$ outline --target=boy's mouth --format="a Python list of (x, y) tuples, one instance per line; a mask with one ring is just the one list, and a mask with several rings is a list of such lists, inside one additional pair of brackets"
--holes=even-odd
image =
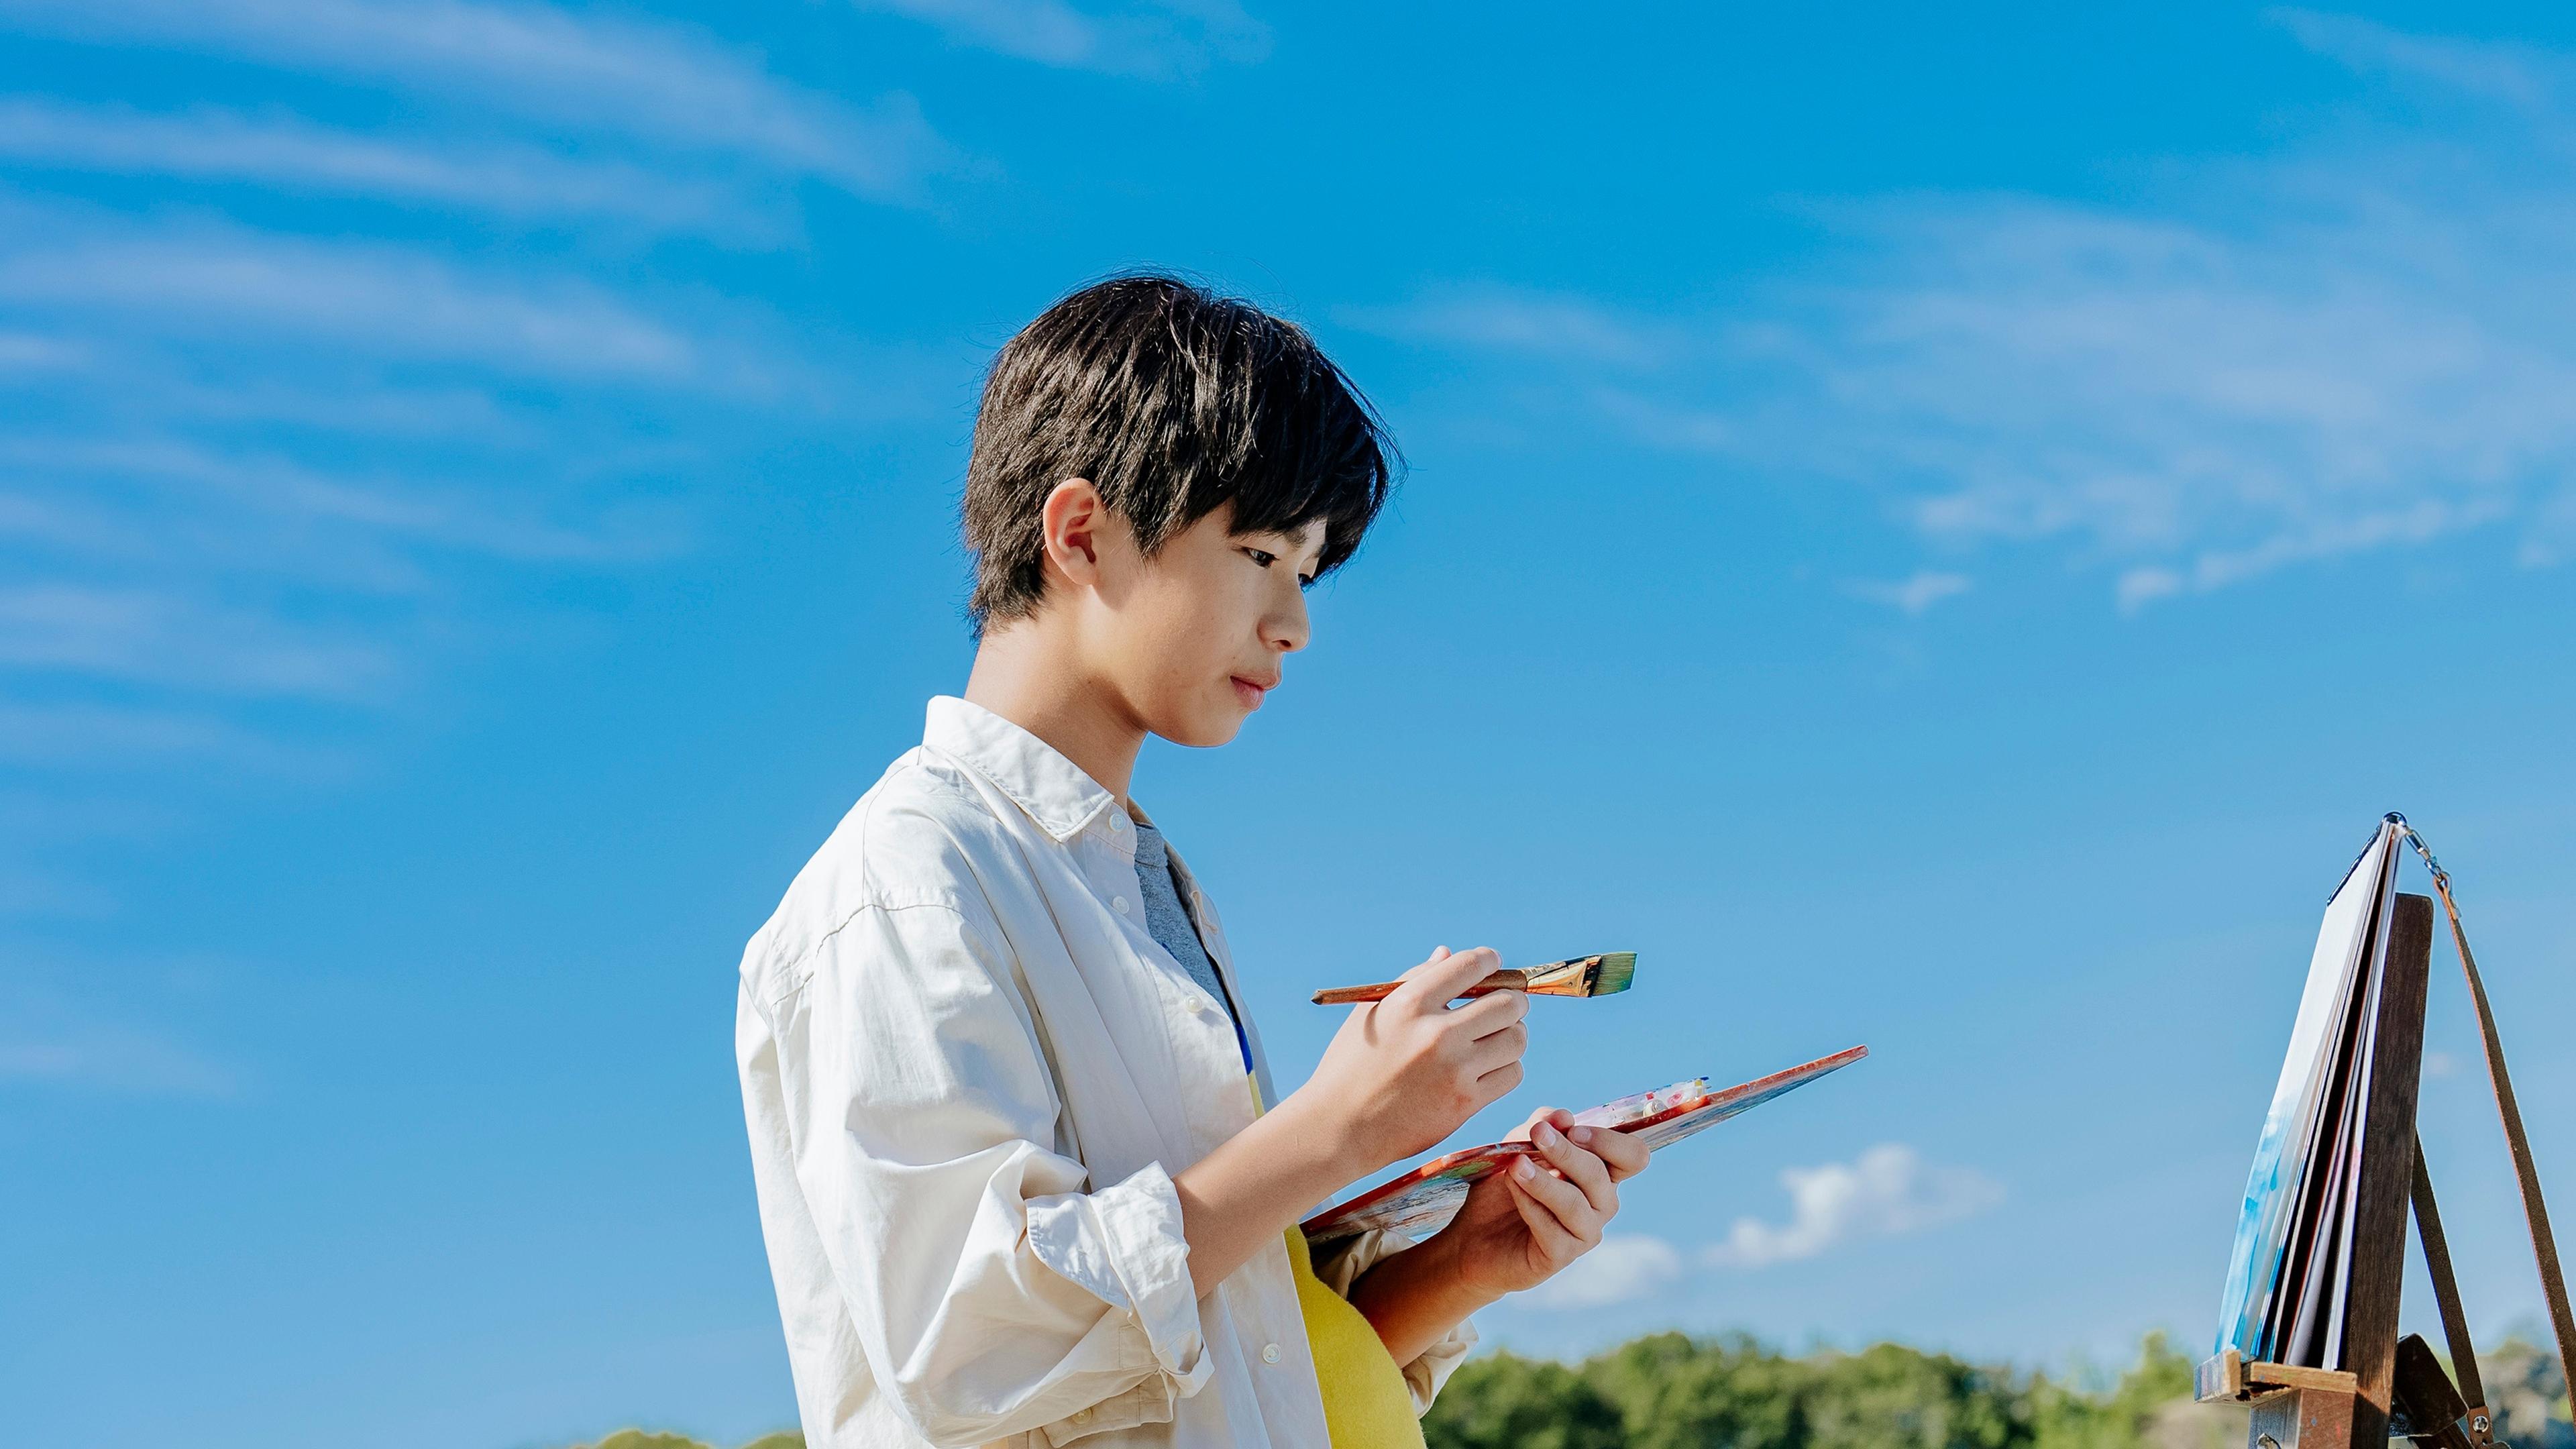
[(1239, 675), (1231, 676), (1231, 682), (1239, 700), (1248, 709), (1258, 709), (1270, 688), (1275, 688), (1278, 681), (1275, 676), (1266, 683)]

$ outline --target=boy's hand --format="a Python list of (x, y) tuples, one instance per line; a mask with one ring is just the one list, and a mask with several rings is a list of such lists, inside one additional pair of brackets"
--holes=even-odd
[(1421, 1249), (1438, 1251), (1450, 1262), (1461, 1283), (1485, 1301), (1538, 1285), (1596, 1245), (1618, 1208), (1617, 1183), (1645, 1169), (1649, 1154), (1643, 1142), (1617, 1130), (1576, 1127), (1569, 1111), (1542, 1108), (1512, 1138), (1530, 1140), (1540, 1151), (1476, 1182), (1456, 1218)]
[(1424, 1150), (1446, 1138), (1476, 1112), (1511, 1090), (1522, 1078), (1527, 995), (1519, 991), (1496, 991), (1451, 1011), (1447, 1002), (1500, 966), (1499, 955), (1487, 947), (1454, 954), (1440, 946), (1384, 1000), (1353, 1007), (1309, 1081), (1294, 1097), (1348, 1153), (1354, 1177)]

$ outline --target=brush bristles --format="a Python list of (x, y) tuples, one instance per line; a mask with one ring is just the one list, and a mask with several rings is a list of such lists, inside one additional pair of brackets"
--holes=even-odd
[(1615, 952), (1577, 958), (1530, 970), (1526, 991), (1531, 993), (1576, 997), (1589, 997), (1624, 991), (1632, 984), (1636, 958), (1634, 952)]

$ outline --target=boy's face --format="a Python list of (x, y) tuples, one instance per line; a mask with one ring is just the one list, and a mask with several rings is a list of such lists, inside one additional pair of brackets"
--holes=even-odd
[(1310, 523), (1295, 533), (1231, 533), (1231, 504), (1200, 519), (1147, 560), (1128, 536), (1101, 550), (1099, 589), (1095, 660), (1145, 729), (1179, 744), (1208, 747), (1228, 742), (1281, 678), (1284, 655), (1306, 646), (1309, 624), (1303, 591), (1317, 569), (1325, 541), (1322, 522)]

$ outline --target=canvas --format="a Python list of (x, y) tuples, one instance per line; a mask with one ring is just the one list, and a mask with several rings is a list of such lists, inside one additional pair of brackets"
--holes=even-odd
[(2276, 1091), (2258, 1139), (2223, 1292), (2215, 1353), (2234, 1348), (2250, 1361), (2330, 1363), (2340, 1334), (2338, 1276), (2349, 1260), (2347, 1203), (2337, 1184), (2349, 1181), (2359, 1147), (2358, 1112), (2367, 1095), (2368, 1034), (2404, 828), (2394, 820), (2384, 822), (2327, 904)]

